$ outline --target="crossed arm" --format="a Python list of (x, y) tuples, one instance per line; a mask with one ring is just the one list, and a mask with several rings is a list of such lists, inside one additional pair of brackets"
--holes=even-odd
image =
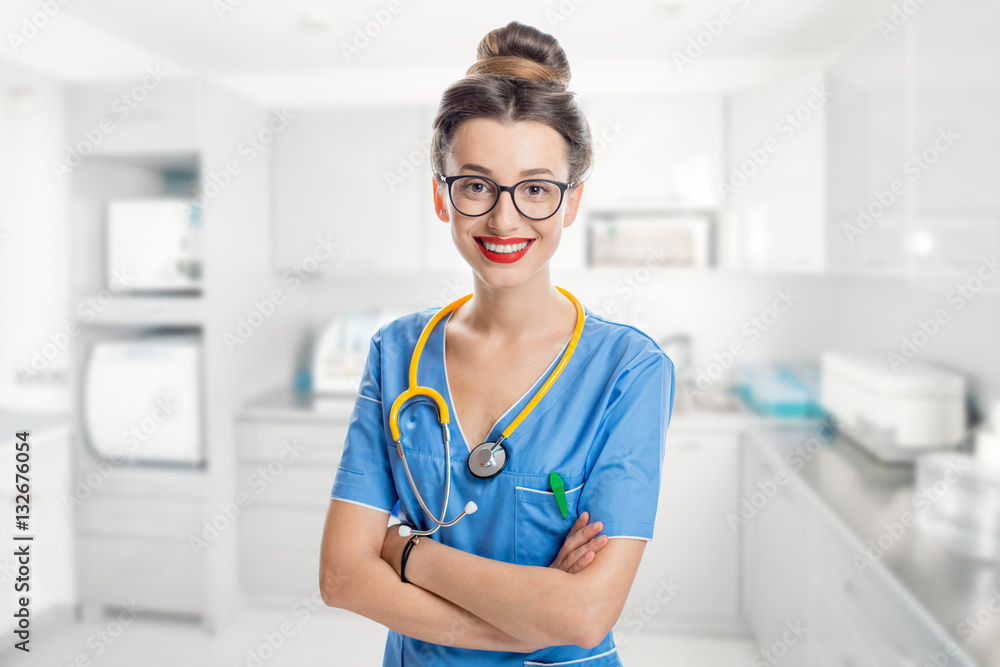
[(412, 550), (407, 565), (408, 585), (400, 582), (399, 563), (406, 538), (399, 537), (395, 527), (386, 530), (387, 513), (331, 499), (322, 539), (320, 585), (324, 601), (329, 605), (354, 611), (409, 637), (450, 646), (499, 651), (531, 652), (547, 646), (573, 644), (591, 648), (600, 643), (617, 620), (636, 572), (645, 543), (634, 539), (595, 539), (601, 524), (587, 524), (586, 513), (574, 526), (555, 562), (548, 568), (508, 564), (470, 554), (425, 538)]

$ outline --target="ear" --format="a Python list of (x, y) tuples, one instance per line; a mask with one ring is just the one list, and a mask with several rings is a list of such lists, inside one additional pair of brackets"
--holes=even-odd
[(432, 177), (433, 189), (433, 200), (435, 211), (439, 219), (446, 223), (450, 222), (450, 216), (447, 204), (447, 194), (446, 190), (447, 186), (435, 177)]
[(569, 227), (574, 221), (578, 214), (581, 201), (584, 184), (582, 183), (571, 190), (567, 201), (566, 212), (563, 219), (563, 228)]

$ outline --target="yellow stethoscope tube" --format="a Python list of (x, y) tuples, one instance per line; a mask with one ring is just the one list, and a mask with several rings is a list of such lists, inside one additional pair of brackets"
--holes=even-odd
[[(417, 372), (420, 356), (432, 330), (441, 319), (470, 299), (474, 294), (468, 294), (441, 308), (426, 324), (413, 351), (409, 369), (408, 388), (397, 397), (390, 410), (389, 426), (410, 485), (419, 504), (435, 525), (430, 531), (416, 531), (404, 526), (399, 529), (401, 534), (429, 535), (441, 528), (452, 526), (465, 516), (476, 511), (476, 504), (470, 501), (461, 514), (451, 521), (445, 521), (451, 485), (450, 436), (448, 426), (450, 419), (448, 407), (442, 395), (432, 388), (420, 386), (417, 381)], [(425, 504), (415, 484), (405, 456), (399, 425), (399, 416), (406, 402), (417, 396), (426, 396), (436, 403), (445, 448), (446, 490), (441, 517), (436, 517)], [(482, 467), (494, 466), (494, 455), (499, 448), (503, 453), (503, 464), (490, 474), (476, 475), (481, 478), (492, 477), (499, 473), (506, 461), (506, 454), (502, 444), (531, 412), (556, 380), (570, 359), (582, 333), (585, 317), (583, 306), (571, 293), (560, 287), (555, 287), (575, 305), (577, 316), (576, 326), (566, 349), (553, 372), (528, 403), (502, 433), (497, 442), (485, 442), (476, 447), (470, 455), (470, 470), (476, 465), (472, 461), (472, 456), (478, 452), (483, 455)]]

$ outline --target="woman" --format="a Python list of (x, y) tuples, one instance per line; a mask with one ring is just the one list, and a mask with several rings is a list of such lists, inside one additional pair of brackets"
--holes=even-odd
[[(567, 663), (588, 667), (620, 664), (610, 632), (623, 606), (654, 523), (664, 440), (674, 398), (674, 365), (654, 341), (638, 329), (599, 318), (551, 282), (549, 264), (565, 228), (574, 221), (593, 152), (588, 125), (567, 86), (571, 70), (555, 38), (514, 21), (486, 35), (467, 76), (446, 90), (433, 125), (434, 202), (439, 219), (451, 225), (453, 241), (475, 275), (473, 295), (457, 305), (422, 310), (386, 324), (374, 335), (332, 494), (321, 553), (321, 591), (327, 604), (354, 611), (390, 627), (383, 665), (507, 665)], [(407, 480), (407, 467), (428, 511), (437, 513), (446, 503), (445, 447), (435, 401), (415, 400), (397, 414), (391, 407), (409, 386), (410, 359), (426, 326), (428, 331), (419, 362), (418, 384), (437, 390), (451, 418), (450, 497), (440, 521), (452, 521), (471, 500), (479, 508), (453, 525), (416, 540), (386, 522), (398, 500), (401, 521), (424, 532), (435, 528)], [(500, 441), (505, 436), (491, 466), (490, 453), (471, 452), (480, 443)], [(396, 448), (396, 423), (405, 460)]]

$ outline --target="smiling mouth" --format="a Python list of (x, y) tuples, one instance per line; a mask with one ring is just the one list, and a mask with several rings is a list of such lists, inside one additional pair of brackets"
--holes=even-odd
[(536, 239), (530, 238), (518, 238), (482, 237), (476, 236), (475, 239), (486, 259), (494, 263), (509, 264), (516, 262), (522, 258)]

